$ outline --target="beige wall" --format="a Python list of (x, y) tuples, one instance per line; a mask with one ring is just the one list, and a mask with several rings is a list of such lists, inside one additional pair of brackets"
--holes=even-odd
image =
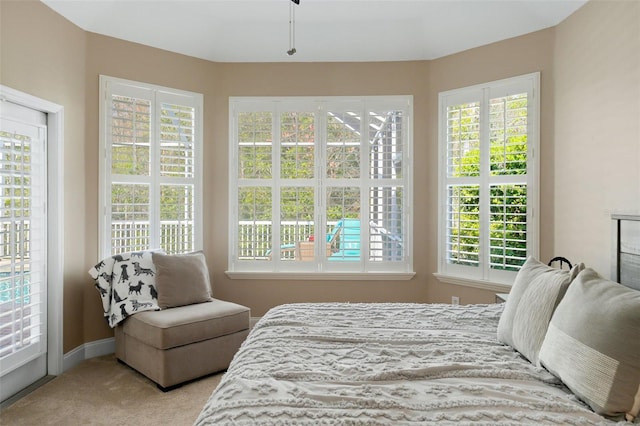
[(554, 90), (556, 99), (555, 116), (555, 156), (554, 179), (556, 187), (553, 204), (556, 226), (553, 236), (556, 253), (583, 262), (608, 278), (610, 271), (611, 236), (611, 212), (640, 214), (640, 1), (591, 1), (556, 28), (554, 64), (556, 76)]
[[(554, 224), (553, 213), (553, 206), (545, 201), (553, 198), (553, 147), (554, 141), (553, 128), (554, 124), (553, 61), (554, 29), (552, 28), (471, 50), (432, 61), (429, 79), (429, 110), (425, 117), (428, 121), (429, 132), (428, 136), (430, 151), (426, 157), (429, 161), (429, 176), (420, 182), (426, 182), (428, 189), (428, 199), (425, 205), (429, 206), (428, 228), (424, 230), (423, 239), (430, 241), (425, 258), (429, 271), (435, 271), (437, 267), (437, 248), (435, 239), (428, 237), (437, 235), (437, 213), (435, 209), (437, 202), (437, 164), (438, 94), (443, 91), (535, 72), (541, 72), (540, 156), (540, 184), (541, 202), (540, 223), (545, 232), (541, 232), (540, 251), (540, 259), (551, 259), (553, 253), (552, 238)], [(459, 295), (461, 303), (487, 303), (495, 301), (495, 294), (492, 292), (441, 283), (428, 274), (429, 301), (434, 302), (450, 303), (451, 295)]]
[[(155, 84), (204, 94), (204, 137), (205, 143), (204, 154), (207, 159), (213, 155), (212, 149), (214, 138), (211, 116), (214, 109), (215, 96), (218, 77), (215, 64), (205, 61), (107, 37), (87, 32), (86, 77), (86, 162), (88, 166), (86, 171), (87, 195), (85, 240), (87, 269), (98, 259), (98, 197), (99, 93), (99, 75), (104, 75)], [(83, 289), (85, 302), (83, 319), (84, 325), (84, 342), (92, 341), (111, 336), (113, 333), (102, 319), (102, 309), (99, 298), (87, 275), (85, 279), (86, 283)], [(205, 197), (213, 197), (216, 193), (205, 182)], [(205, 239), (210, 230), (208, 226), (205, 230)], [(205, 218), (210, 216), (205, 209)]]
[[(25, 1), (0, 1), (0, 83), (4, 85), (64, 106), (64, 225), (64, 283), (49, 283), (55, 286), (64, 286), (63, 294), (64, 302), (64, 352), (68, 351), (85, 341), (83, 314), (87, 284), (87, 260), (85, 256), (87, 209), (92, 207), (87, 203), (87, 194), (95, 192), (97, 188), (85, 185), (86, 165), (85, 146), (85, 60), (86, 40), (84, 32), (39, 2)], [(87, 167), (95, 167), (95, 162)]]
[[(257, 317), (276, 304), (303, 301), (388, 301), (449, 302), (452, 295), (460, 296), (462, 303), (493, 302), (493, 292), (438, 283), (431, 274), (436, 271), (437, 199), (437, 94), (441, 91), (541, 70), (542, 93), (541, 140), (541, 258), (559, 254), (596, 263), (602, 260), (598, 251), (585, 251), (569, 242), (569, 238), (584, 238), (584, 228), (574, 224), (582, 209), (595, 208), (598, 220), (604, 218), (603, 209), (637, 209), (640, 162), (638, 126), (638, 38), (613, 49), (607, 44), (595, 48), (585, 41), (594, 24), (612, 39), (623, 19), (639, 21), (637, 4), (607, 8), (591, 3), (557, 27), (432, 61), (381, 63), (229, 64), (208, 62), (81, 31), (39, 2), (1, 2), (2, 52), (1, 83), (66, 106), (65, 173), (65, 214), (64, 349), (65, 353), (82, 344), (113, 335), (104, 322), (98, 296), (86, 272), (97, 260), (98, 186), (98, 75), (102, 74), (204, 93), (204, 152), (206, 167), (204, 177), (204, 240), (215, 296), (247, 305)], [(227, 265), (228, 129), (228, 97), (247, 95), (380, 95), (409, 94), (414, 96), (414, 169), (415, 186), (414, 263), (416, 274), (413, 280), (397, 282), (277, 281), (229, 280), (224, 273)], [(610, 123), (616, 124), (615, 141), (600, 141), (616, 148), (628, 168), (607, 167), (608, 182), (623, 185), (615, 194), (636, 193), (622, 201), (600, 185), (600, 179), (590, 172), (567, 170), (570, 159), (585, 145), (579, 133), (608, 135)], [(587, 129), (580, 117), (602, 107), (590, 87), (602, 85), (617, 91), (617, 104), (611, 94), (604, 100), (628, 120), (612, 118), (604, 122), (598, 114), (590, 117)], [(585, 69), (595, 54), (594, 66), (609, 58), (621, 59), (615, 75), (609, 78), (609, 68), (590, 73)], [(593, 204), (577, 196), (567, 199), (565, 194), (582, 186), (598, 188)], [(601, 144), (593, 143), (583, 155), (600, 166)], [(588, 243), (608, 242), (609, 234), (603, 225), (594, 232)], [(22, 28), (36, 21), (39, 29), (36, 37), (24, 38)], [(577, 65), (565, 56), (575, 57), (574, 44), (586, 50)], [(586, 74), (582, 85), (570, 77), (578, 71)], [(582, 99), (579, 107), (569, 106), (575, 97)], [(623, 84), (629, 91), (616, 84), (624, 74)]]
[[(260, 316), (269, 308), (278, 304), (302, 301), (349, 301), (353, 302), (400, 301), (427, 302), (426, 272), (421, 262), (416, 262), (417, 275), (410, 281), (391, 282), (381, 281), (370, 282), (358, 281), (297, 281), (231, 280), (224, 274), (227, 264), (227, 202), (228, 190), (228, 97), (248, 95), (370, 95), (411, 94), (414, 98), (414, 114), (415, 164), (427, 164), (426, 154), (429, 145), (425, 117), (428, 104), (426, 78), (429, 72), (429, 62), (369, 63), (246, 64), (219, 64), (221, 80), (216, 92), (215, 128), (214, 141), (213, 175), (204, 181), (214, 189), (215, 196), (205, 200), (205, 210), (211, 212), (207, 217), (212, 217), (215, 224), (209, 238), (205, 238), (205, 250), (210, 256), (214, 290), (220, 297), (240, 302), (250, 307), (254, 316)], [(416, 205), (426, 209), (425, 198), (422, 194), (414, 196)], [(416, 229), (422, 228), (423, 224), (416, 220)]]

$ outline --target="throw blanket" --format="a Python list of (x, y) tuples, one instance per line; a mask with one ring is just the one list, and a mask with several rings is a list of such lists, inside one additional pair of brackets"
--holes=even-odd
[(110, 327), (114, 327), (130, 315), (134, 313), (149, 310), (160, 310), (157, 301), (157, 292), (155, 286), (155, 278), (156, 271), (153, 264), (151, 251), (141, 251), (115, 255), (104, 259), (92, 268), (88, 272), (95, 281), (95, 287), (100, 293), (105, 317)]
[(512, 349), (497, 342), (496, 329), (503, 305), (473, 305), (463, 306), (407, 304), (293, 304), (274, 308), (259, 321), (234, 358), (227, 372), (199, 415), (195, 425), (337, 425), (514, 424), (590, 425), (610, 422), (591, 411), (563, 386), (561, 382), (544, 369), (534, 366)]

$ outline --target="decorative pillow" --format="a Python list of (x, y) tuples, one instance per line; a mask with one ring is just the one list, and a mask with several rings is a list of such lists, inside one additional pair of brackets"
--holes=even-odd
[(540, 363), (558, 377), (580, 398), (587, 402), (597, 414), (615, 416), (625, 413), (629, 421), (638, 416), (640, 409), (640, 292), (602, 278), (593, 269), (587, 268), (579, 274), (568, 290), (553, 316), (540, 352)]
[(574, 266), (571, 271), (565, 271), (551, 267), (540, 262), (533, 257), (529, 257), (517, 275), (498, 325), (498, 340), (511, 346), (519, 352), (535, 365), (539, 364), (538, 355), (554, 310), (564, 295), (569, 285), (580, 270), (584, 268), (583, 264)]
[(157, 253), (153, 253), (153, 261), (157, 270), (156, 283), (158, 294), (158, 305), (163, 309), (210, 301), (211, 295), (209, 274), (204, 255), (202, 250), (188, 254), (176, 255), (169, 255)]

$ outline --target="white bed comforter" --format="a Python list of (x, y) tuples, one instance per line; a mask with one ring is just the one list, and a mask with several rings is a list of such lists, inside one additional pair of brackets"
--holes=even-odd
[(509, 347), (499, 343), (496, 338), (496, 328), (503, 305), (482, 305), (464, 306), (409, 304), (292, 304), (274, 308), (260, 320), (235, 357), (230, 367), (196, 421), (196, 425), (378, 425), (469, 423), (502, 424), (566, 424), (583, 425), (609, 423), (582, 404), (547, 371), (534, 366)]

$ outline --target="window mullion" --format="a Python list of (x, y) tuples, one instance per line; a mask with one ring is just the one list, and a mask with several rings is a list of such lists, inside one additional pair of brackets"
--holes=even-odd
[(318, 264), (320, 271), (326, 270), (327, 264), (326, 253), (323, 252), (323, 244), (319, 243), (326, 241), (327, 227), (326, 203), (327, 185), (326, 177), (327, 175), (326, 165), (327, 153), (327, 118), (326, 120), (327, 109), (325, 103), (318, 103), (316, 110), (315, 122), (316, 126), (315, 131), (315, 147), (314, 152), (315, 156), (314, 161), (315, 167), (314, 171), (315, 193), (314, 220), (315, 226), (315, 233), (318, 242), (314, 246), (315, 258), (319, 260)]
[(100, 212), (101, 222), (101, 238), (102, 244), (100, 256), (111, 254), (112, 248), (111, 232), (113, 219), (112, 210), (112, 200), (111, 196), (113, 179), (111, 166), (112, 158), (112, 136), (113, 117), (111, 111), (111, 105), (113, 93), (112, 89), (113, 85), (109, 80), (104, 86), (104, 95), (101, 99), (106, 105), (105, 109), (106, 113), (102, 114), (104, 120), (104, 130), (101, 139), (103, 142), (101, 145), (102, 152), (99, 154), (104, 155), (104, 159), (100, 164), (103, 168), (101, 175), (100, 189), (103, 189), (100, 194), (101, 198), (102, 211)]
[[(282, 245), (281, 240), (281, 193), (282, 189), (281, 168), (281, 116), (282, 110), (275, 104), (272, 111), (272, 174), (271, 178), (272, 202), (272, 247), (279, 247)], [(276, 255), (272, 256), (276, 266), (276, 270), (280, 269), (279, 265), (281, 258), (279, 251)]]
[[(228, 191), (228, 196), (229, 218), (231, 224), (238, 224), (240, 220), (238, 205), (238, 192), (241, 186), (239, 175), (239, 138), (238, 133), (239, 121), (238, 110), (236, 106), (230, 106), (229, 135), (230, 144), (229, 149), (230, 153), (229, 164), (229, 178), (230, 188), (237, 188), (237, 192)], [(237, 264), (239, 251), (238, 248), (238, 233), (236, 229), (236, 232), (229, 231), (229, 259), (231, 264)]]
[(369, 259), (369, 242), (370, 238), (369, 233), (370, 209), (371, 208), (370, 191), (373, 184), (370, 169), (370, 150), (369, 131), (371, 118), (369, 112), (369, 107), (364, 103), (361, 112), (362, 122), (360, 158), (360, 177), (359, 181), (360, 195), (360, 217), (361, 221), (360, 244), (360, 261), (365, 272), (367, 271), (369, 262), (364, 259)]
[(489, 89), (482, 90), (482, 98), (480, 112), (480, 191), (479, 189), (480, 232), (479, 236), (480, 240), (479, 263), (482, 279), (487, 279), (489, 274), (490, 248), (490, 193), (489, 189), (490, 171), (490, 103)]
[(161, 123), (161, 102), (157, 95), (157, 91), (154, 90), (152, 97), (152, 108), (151, 115), (153, 124), (151, 128), (150, 143), (149, 192), (149, 206), (150, 238), (150, 248), (159, 248), (161, 244), (160, 202), (162, 201), (160, 195), (160, 137), (161, 133), (160, 129)]

